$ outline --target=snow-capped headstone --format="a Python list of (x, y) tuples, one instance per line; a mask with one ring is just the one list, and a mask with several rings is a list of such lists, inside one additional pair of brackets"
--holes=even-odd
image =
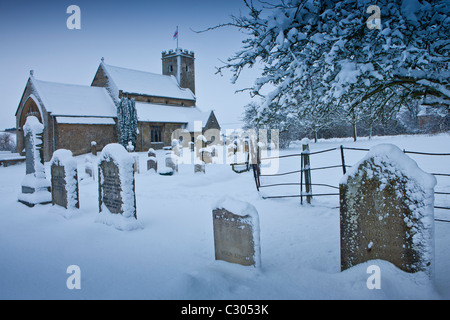
[(96, 141), (92, 141), (91, 144), (91, 152), (93, 156), (97, 156), (97, 145)]
[(77, 163), (73, 157), (71, 151), (63, 149), (55, 151), (50, 163), (51, 167), (52, 204), (61, 206), (67, 209), (72, 209), (79, 208), (79, 190), (78, 186)]
[(168, 151), (165, 156), (165, 165), (166, 167), (171, 169), (175, 172), (178, 172), (178, 156), (175, 155), (172, 151)]
[(181, 148), (179, 142), (177, 139), (173, 139), (171, 144), (172, 148), (172, 150), (173, 154), (174, 154), (179, 157), (181, 156), (181, 150), (180, 152)]
[(202, 160), (200, 163), (195, 163), (194, 166), (194, 173), (205, 173), (205, 164)]
[(212, 156), (210, 150), (206, 149), (208, 148), (204, 148), (200, 151), (201, 159), (200, 157), (201, 161), (202, 161), (207, 164), (211, 164), (212, 162)]
[(117, 229), (124, 230), (129, 230), (140, 226), (136, 222), (137, 217), (136, 210), (135, 184), (133, 164), (134, 166), (134, 157), (126, 151), (122, 145), (114, 143), (108, 145), (103, 149), (99, 159), (99, 215), (97, 221), (114, 225)]
[(214, 237), (215, 259), (243, 265), (258, 267), (261, 265), (260, 249), (260, 239), (259, 218), (257, 210), (249, 203), (233, 199), (227, 197), (220, 200), (213, 206), (213, 219)]
[(50, 181), (46, 179), (43, 158), (43, 140), (42, 136), (44, 127), (35, 116), (29, 116), (23, 128), (25, 137), (26, 165), (26, 175), (22, 182), (22, 192), (18, 197), (18, 201), (32, 207), (37, 204), (47, 204), (52, 202), (50, 189), (51, 189)]
[(368, 154), (343, 177), (340, 184), (340, 218), (341, 240), (341, 269), (344, 270), (356, 265), (370, 260), (379, 259), (388, 261), (404, 271), (412, 273), (423, 271), (431, 277), (434, 269), (434, 187), (437, 181), (433, 176), (422, 171), (413, 160), (404, 154), (398, 147), (388, 144), (383, 144), (372, 148)]
[(199, 160), (203, 161), (202, 156), (202, 151), (203, 151), (207, 144), (207, 140), (205, 136), (203, 135), (198, 135), (196, 141), (195, 149), (196, 151), (196, 159), (201, 159)]
[(147, 168), (147, 172), (148, 171), (152, 169), (156, 172), (157, 172), (157, 161), (156, 154), (153, 148), (150, 148), (148, 152)]

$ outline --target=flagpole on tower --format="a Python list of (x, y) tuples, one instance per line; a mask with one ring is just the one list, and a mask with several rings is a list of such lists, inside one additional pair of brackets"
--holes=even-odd
[(179, 35), (178, 26), (177, 26), (175, 35), (177, 43), (176, 50), (177, 52), (179, 48), (179, 41), (178, 43), (179, 39), (178, 41), (179, 36), (177, 35)]

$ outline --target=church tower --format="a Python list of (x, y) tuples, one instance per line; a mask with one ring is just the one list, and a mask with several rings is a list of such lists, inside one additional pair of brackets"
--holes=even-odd
[(181, 88), (188, 88), (195, 94), (195, 83), (194, 52), (186, 50), (183, 51), (180, 47), (175, 50), (171, 50), (162, 52), (162, 75), (172, 75), (176, 77)]

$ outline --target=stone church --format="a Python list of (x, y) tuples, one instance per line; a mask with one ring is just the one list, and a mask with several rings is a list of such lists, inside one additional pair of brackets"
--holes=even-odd
[(136, 151), (146, 151), (150, 148), (158, 149), (171, 144), (172, 132), (179, 128), (191, 133), (192, 139), (209, 129), (221, 129), (213, 111), (202, 111), (196, 106), (195, 85), (195, 59), (193, 51), (179, 49), (162, 52), (162, 74), (158, 74), (113, 66), (106, 64), (103, 58), (90, 86), (76, 85), (51, 82), (36, 79), (32, 70), (31, 72), (16, 112), (17, 151), (23, 154), (24, 146), (23, 127), (29, 115), (35, 115), (44, 126), (44, 160), (49, 161), (56, 149), (69, 149), (76, 155), (90, 152), (92, 140), (96, 142), (100, 151), (106, 144), (118, 142), (117, 117), (117, 106), (122, 97), (134, 98), (138, 117), (138, 129), (139, 133), (136, 144)]

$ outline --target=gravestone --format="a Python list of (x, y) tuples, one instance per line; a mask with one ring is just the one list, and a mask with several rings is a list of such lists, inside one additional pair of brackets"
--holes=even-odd
[(257, 211), (251, 204), (229, 198), (223, 198), (217, 202), (213, 208), (213, 219), (215, 259), (248, 266), (260, 267), (261, 263), (260, 252), (259, 219)]
[(91, 152), (93, 156), (97, 156), (97, 145), (96, 141), (92, 141), (91, 144)]
[(202, 161), (207, 164), (211, 164), (212, 162), (212, 155), (210, 151), (205, 148), (204, 147), (202, 151), (201, 149), (201, 161)]
[(195, 163), (194, 166), (194, 173), (205, 173), (205, 163), (203, 162), (199, 163)]
[(25, 137), (26, 165), (26, 175), (22, 182), (22, 191), (18, 197), (18, 201), (30, 207), (32, 207), (37, 204), (47, 204), (52, 202), (50, 181), (46, 179), (43, 158), (43, 140), (42, 136), (44, 127), (35, 116), (29, 116), (23, 128)]
[(171, 144), (172, 148), (172, 150), (173, 154), (179, 157), (181, 156), (181, 148), (178, 140), (177, 139), (173, 139)]
[[(114, 143), (108, 145), (103, 149), (99, 159), (99, 206), (100, 218), (96, 220), (108, 224), (112, 224), (117, 228), (121, 230), (134, 228), (137, 217), (136, 210), (135, 181), (134, 176), (134, 157), (128, 153), (124, 147), (119, 144)], [(120, 216), (123, 218), (116, 218)]]
[(206, 148), (207, 142), (207, 140), (205, 136), (203, 135), (198, 135), (196, 141), (195, 149), (196, 151), (195, 158), (200, 160), (203, 161), (202, 156), (202, 151)]
[(433, 176), (422, 171), (415, 162), (403, 153), (400, 149), (393, 145), (384, 144), (372, 148), (365, 158), (346, 173), (340, 184), (340, 218), (341, 240), (341, 269), (345, 270), (360, 263), (376, 259), (387, 260), (402, 270), (411, 273), (423, 271), (432, 277), (434, 266), (433, 258), (434, 254), (434, 187), (437, 181)]
[(148, 171), (152, 169), (156, 172), (157, 172), (157, 161), (156, 154), (153, 148), (150, 148), (148, 152), (147, 168), (147, 172)]
[(95, 180), (94, 172), (93, 168), (93, 164), (90, 156), (86, 156), (84, 164), (85, 168), (85, 171), (86, 175), (87, 175)]
[(119, 169), (118, 165), (113, 161), (105, 161), (100, 162), (99, 169), (99, 173), (101, 173), (101, 181), (99, 187), (100, 191), (101, 189), (99, 203), (100, 201), (100, 213), (102, 210), (102, 204), (104, 204), (108, 210), (112, 213), (123, 213), (123, 209), (122, 207), (123, 203), (121, 195), (121, 183)]
[(67, 209), (72, 209), (79, 208), (79, 190), (78, 186), (77, 163), (73, 157), (71, 151), (63, 149), (61, 149), (54, 152), (52, 159), (50, 163), (51, 167), (52, 204), (61, 206)]
[(175, 172), (178, 172), (178, 156), (177, 156), (170, 151), (167, 151), (166, 155), (165, 156), (165, 165), (166, 167), (171, 169)]

